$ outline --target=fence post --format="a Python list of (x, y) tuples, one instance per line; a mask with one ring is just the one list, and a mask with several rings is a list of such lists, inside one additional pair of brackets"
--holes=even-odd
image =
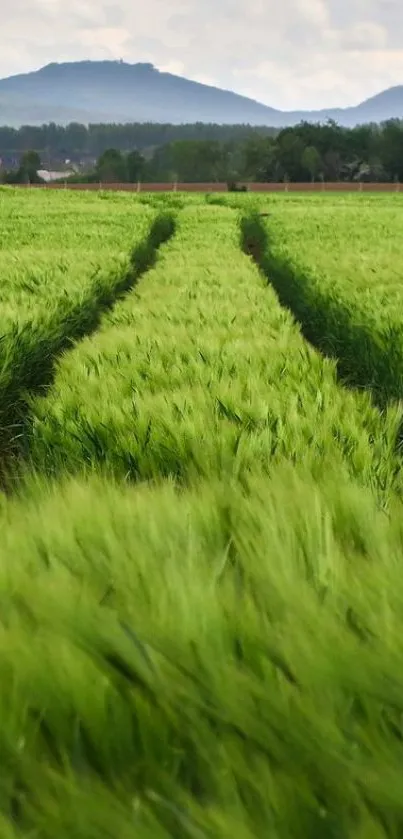
[(176, 192), (177, 190), (177, 184), (176, 180), (173, 184), (173, 191)]
[(137, 183), (137, 192), (138, 194), (141, 190), (141, 184), (139, 180)]
[(363, 191), (363, 183), (361, 182), (359, 182), (359, 191)]

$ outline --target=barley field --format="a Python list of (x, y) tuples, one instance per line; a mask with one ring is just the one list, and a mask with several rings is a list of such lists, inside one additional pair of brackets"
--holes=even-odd
[(403, 195), (165, 195), (0, 189), (0, 195), (0, 838), (9, 839), (397, 839), (403, 835), (403, 481), (402, 474), (403, 294), (401, 218)]

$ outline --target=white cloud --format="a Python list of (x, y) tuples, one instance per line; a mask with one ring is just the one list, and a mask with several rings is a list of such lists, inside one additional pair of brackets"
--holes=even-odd
[(130, 40), (130, 35), (126, 29), (117, 27), (108, 27), (107, 26), (94, 28), (90, 27), (79, 29), (77, 33), (78, 42), (84, 47), (89, 47), (93, 51), (99, 49), (103, 50), (103, 53), (108, 52), (111, 59), (115, 59), (119, 53), (119, 58), (123, 58), (125, 54), (128, 54), (127, 45)]
[(156, 65), (161, 72), (169, 73), (175, 75), (184, 75), (186, 70), (184, 63), (182, 61), (172, 60), (164, 64), (160, 65)]
[(271, 105), (285, 109), (308, 108), (354, 104), (386, 87), (403, 82), (403, 0), (254, 0), (168, 0), (118, 0), (68, 0), (13, 0), (6, 10), (2, 9), (0, 41), (0, 77), (33, 69), (50, 62), (83, 59), (123, 58), (128, 61), (150, 61), (162, 70), (238, 91)]

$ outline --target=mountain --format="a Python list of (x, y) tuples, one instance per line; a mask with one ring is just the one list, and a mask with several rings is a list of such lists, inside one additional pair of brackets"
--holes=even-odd
[(368, 122), (378, 122), (394, 117), (403, 118), (403, 86), (391, 88), (353, 107), (315, 111), (280, 111), (238, 94), (196, 82), (168, 73), (158, 71), (151, 63), (130, 64), (114, 61), (83, 61), (67, 63), (53, 63), (33, 72), (17, 75), (0, 80), (0, 125), (18, 126), (22, 124), (38, 125), (51, 122), (63, 124), (73, 121), (84, 123), (113, 122), (204, 123), (267, 125), (273, 127), (292, 125), (304, 119), (311, 121), (324, 121), (329, 118), (347, 126)]

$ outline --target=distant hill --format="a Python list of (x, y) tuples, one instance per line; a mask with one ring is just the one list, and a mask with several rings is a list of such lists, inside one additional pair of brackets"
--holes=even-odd
[(403, 86), (393, 87), (351, 108), (290, 112), (280, 111), (235, 93), (195, 82), (175, 75), (158, 71), (151, 63), (131, 64), (113, 61), (84, 61), (48, 65), (37, 71), (0, 80), (0, 125), (19, 126), (23, 124), (35, 125), (52, 122), (63, 124), (73, 121), (84, 123), (114, 122), (205, 123), (267, 125), (273, 127), (292, 125), (302, 120), (321, 121), (331, 118), (346, 126), (369, 122), (378, 122), (394, 117), (403, 118)]

